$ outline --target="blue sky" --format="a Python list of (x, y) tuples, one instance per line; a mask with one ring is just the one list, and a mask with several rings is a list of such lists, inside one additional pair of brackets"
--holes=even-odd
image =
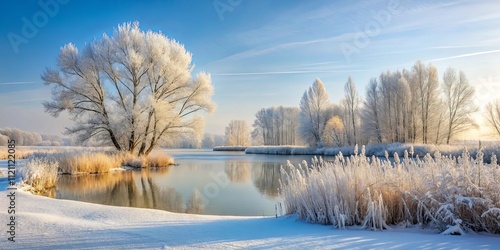
[[(409, 1), (405, 0), (345, 1), (310, 1), (222, 0), (190, 1), (151, 1), (41, 0), (42, 3), (58, 3), (55, 11), (47, 11), (36, 1), (2, 0), (0, 13), (1, 31), (0, 47), (0, 127), (17, 127), (25, 130), (57, 134), (72, 123), (63, 115), (56, 119), (43, 112), (42, 101), (50, 99), (50, 88), (41, 84), (40, 75), (46, 67), (54, 67), (59, 48), (71, 41), (79, 47), (105, 33), (110, 34), (117, 25), (126, 22), (139, 21), (142, 29), (159, 31), (180, 42), (192, 53), (196, 69), (211, 73), (215, 92), (213, 99), (218, 107), (214, 114), (206, 118), (206, 132), (222, 134), (231, 119), (245, 119), (251, 124), (255, 113), (261, 108), (280, 105), (297, 106), (303, 93), (317, 77), (323, 80), (332, 101), (339, 101), (343, 93), (343, 85), (351, 74), (360, 93), (364, 94), (365, 85), (371, 77), (377, 77), (382, 71), (409, 68), (419, 59), (437, 66), (441, 75), (448, 66), (464, 71), (477, 89), (477, 103), (481, 105), (500, 96), (500, 1)], [(36, 31), (23, 32), (26, 19), (35, 26)], [(25, 43), (12, 45), (13, 34), (22, 38)]]

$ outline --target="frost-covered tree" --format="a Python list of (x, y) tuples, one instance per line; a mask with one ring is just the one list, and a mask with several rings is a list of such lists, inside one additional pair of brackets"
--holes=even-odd
[(401, 74), (396, 74), (399, 78), (397, 79), (396, 86), (395, 97), (397, 105), (395, 112), (395, 123), (396, 130), (395, 137), (395, 141), (406, 142), (410, 142), (413, 140), (410, 136), (411, 132), (408, 128), (411, 128), (411, 123), (412, 105), (411, 101), (412, 99), (411, 92), (407, 77), (405, 77), (405, 71)]
[(380, 123), (382, 137), (384, 138), (384, 141), (395, 142), (400, 142), (411, 141), (410, 137), (410, 133), (407, 128), (410, 127), (410, 120), (412, 106), (411, 103), (412, 98), (408, 82), (404, 72), (397, 71), (393, 72), (388, 71), (382, 73), (379, 78), (380, 83), (378, 87), (379, 106), (379, 110), (378, 114)]
[(299, 113), (300, 111), (298, 107), (286, 107), (281, 106), (277, 107), (264, 108), (258, 111), (255, 116), (255, 120), (253, 125), (252, 138), (253, 141), (259, 144), (266, 145), (295, 145), (299, 144), (298, 132), (299, 118)]
[(205, 134), (204, 138), (203, 138), (201, 147), (204, 148), (211, 148), (215, 147), (214, 135), (212, 134)]
[(362, 124), (363, 137), (367, 138), (370, 141), (374, 141), (380, 143), (382, 142), (382, 132), (380, 122), (380, 100), (378, 88), (378, 83), (376, 78), (372, 78), (366, 88), (366, 91), (364, 103), (360, 113)]
[(366, 89), (366, 98), (360, 113), (361, 121), (361, 134), (370, 142), (407, 142), (438, 143), (449, 142), (457, 134), (476, 124), (469, 115), (478, 109), (471, 100), (475, 90), (469, 83), (463, 71), (458, 76), (454, 70), (448, 70), (444, 75), (440, 93), (437, 68), (431, 65), (426, 66), (421, 61), (417, 61), (410, 71), (405, 69), (396, 72), (386, 71), (381, 73), (378, 79), (372, 77)]
[(357, 91), (356, 86), (350, 75), (344, 87), (344, 98), (342, 102), (345, 112), (345, 117), (344, 122), (345, 124), (344, 129), (345, 129), (348, 142), (351, 146), (357, 144), (357, 140), (358, 138), (357, 134), (358, 120), (360, 104), (361, 100)]
[(246, 122), (247, 121), (241, 120), (232, 120), (225, 129), (226, 145), (229, 146), (246, 146), (250, 145), (250, 132), (249, 127)]
[(421, 126), (422, 130), (422, 143), (428, 143), (432, 133), (438, 131), (432, 131), (438, 120), (437, 116), (439, 115), (439, 100), (438, 91), (439, 85), (437, 69), (434, 65), (429, 65), (427, 68), (419, 59), (412, 69), (412, 86), (415, 88), (418, 100)]
[(322, 147), (323, 145), (322, 140), (326, 125), (332, 114), (332, 108), (328, 99), (328, 95), (324, 86), (320, 79), (316, 79), (313, 84), (308, 90), (304, 92), (303, 96), (300, 102), (300, 122), (299, 131), (304, 141), (311, 146)]
[[(32, 146), (39, 145), (42, 141), (42, 135), (38, 133), (34, 132), (30, 132), (19, 130), (21, 129), (13, 128), (2, 128), (4, 129), (0, 129), (0, 135), (4, 135), (7, 139), (8, 138), (15, 140), (16, 144), (16, 145), (23, 146)], [(60, 141), (60, 138), (57, 139)]]
[(478, 110), (478, 108), (473, 101), (475, 90), (470, 84), (464, 72), (460, 71), (458, 77), (455, 70), (451, 68), (448, 68), (443, 75), (443, 83), (442, 88), (444, 93), (447, 115), (447, 132), (446, 143), (449, 144), (454, 135), (455, 135), (466, 130), (472, 126), (477, 126), (474, 120), (469, 116)]
[(499, 137), (500, 135), (500, 99), (497, 99), (496, 101), (490, 102), (486, 105), (485, 112), (485, 117), (487, 122), (492, 128)]
[(157, 145), (181, 138), (186, 134), (202, 138), (202, 119), (193, 115), (199, 111), (212, 112), (215, 107), (211, 100), (213, 89), (210, 75), (202, 71), (193, 77), (192, 55), (179, 43), (158, 32), (140, 30), (138, 22), (120, 24), (111, 37), (105, 34), (100, 38), (89, 43), (81, 50), (71, 43), (62, 47), (57, 58), (58, 69), (47, 68), (41, 77), (45, 84), (53, 86), (53, 101), (43, 103), (47, 112), (56, 117), (63, 111), (68, 111), (76, 125), (67, 129), (66, 133), (77, 135), (80, 141), (95, 140), (105, 144), (112, 145), (117, 149), (140, 155), (148, 155)]
[(369, 141), (380, 142), (402, 142), (413, 141), (412, 136), (412, 118), (413, 114), (412, 97), (408, 81), (408, 77), (407, 71), (399, 72), (401, 71), (392, 72), (388, 71), (381, 73), (378, 80), (372, 77), (366, 89), (366, 98), (361, 112), (363, 133)]
[(337, 115), (335, 115), (329, 119), (326, 126), (323, 140), (325, 144), (325, 145), (337, 147), (345, 145), (346, 143), (344, 128), (344, 125), (341, 118)]
[(202, 148), (212, 148), (218, 146), (223, 146), (225, 140), (223, 135), (207, 134), (205, 134), (201, 145)]

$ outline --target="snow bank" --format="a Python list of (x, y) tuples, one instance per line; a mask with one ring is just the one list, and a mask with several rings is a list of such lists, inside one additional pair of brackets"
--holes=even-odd
[(264, 154), (283, 155), (287, 155), (302, 154), (306, 155), (313, 154), (316, 149), (312, 148), (303, 147), (297, 146), (251, 146), (253, 147), (248, 147), (245, 151), (246, 154)]
[(213, 151), (245, 151), (247, 147), (245, 146), (218, 146), (213, 148)]
[[(421, 158), (428, 154), (433, 155), (439, 152), (444, 155), (448, 155), (458, 157), (465, 151), (465, 147), (458, 145), (451, 146), (447, 145), (417, 144), (405, 143), (383, 143), (379, 144), (370, 144), (365, 147), (365, 155), (368, 156), (385, 157), (386, 153), (391, 157), (396, 153), (400, 156), (404, 155), (405, 150), (413, 157), (419, 156)], [(246, 148), (245, 153), (250, 154), (261, 154), (284, 155), (307, 155), (330, 156), (335, 156), (341, 153), (345, 156), (355, 155), (355, 146), (334, 147), (314, 148), (299, 146), (293, 146), (287, 145), (285, 146), (254, 146)], [(500, 155), (500, 146), (496, 145), (490, 145), (482, 148), (484, 155), (489, 156), (493, 154)], [(471, 155), (475, 157), (479, 149), (472, 147), (467, 149)], [(484, 159), (489, 163), (489, 157)]]
[[(315, 248), (348, 249), (415, 249), (423, 247), (433, 249), (455, 249), (496, 248), (500, 243), (500, 238), (487, 235), (470, 235), (455, 237), (436, 234), (429, 231), (414, 229), (395, 228), (391, 231), (379, 232), (351, 228), (346, 230), (334, 230), (330, 227), (310, 224), (296, 220), (294, 216), (290, 217), (286, 216), (277, 218), (216, 216), (178, 214), (157, 210), (108, 206), (65, 200), (57, 200), (18, 192), (19, 205), (16, 213), (19, 217), (16, 235), (16, 242), (8, 242), (5, 237), (0, 240), (3, 249), (74, 249), (91, 248), (114, 249), (169, 249), (173, 248), (192, 249), (239, 249), (243, 248), (270, 249), (310, 249)], [(7, 218), (6, 209), (1, 209), (0, 217)], [(7, 191), (1, 191), (1, 197), (5, 197)]]

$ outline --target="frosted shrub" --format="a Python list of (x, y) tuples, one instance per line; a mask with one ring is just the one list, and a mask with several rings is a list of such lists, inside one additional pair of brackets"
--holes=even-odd
[(30, 158), (26, 160), (24, 167), (21, 168), (22, 182), (30, 187), (30, 191), (43, 194), (49, 189), (55, 187), (57, 181), (58, 173), (58, 169), (59, 165), (53, 158), (47, 157), (43, 157), (41, 158)]
[(344, 157), (340, 154), (332, 161), (326, 162), (321, 159), (313, 159), (311, 166), (305, 162), (297, 166), (289, 164), (281, 168), (281, 192), (284, 198), (285, 209), (289, 213), (296, 213), (298, 217), (311, 223), (328, 224), (340, 228), (357, 225), (376, 230), (388, 228), (390, 224), (407, 226), (414, 225), (438, 229), (447, 234), (461, 234), (470, 230), (500, 234), (500, 169), (496, 162), (496, 156), (492, 156), (491, 164), (483, 164), (483, 154), (478, 154), (475, 159), (465, 150), (460, 157), (443, 156), (437, 151), (432, 158), (429, 154), (422, 158), (418, 157), (411, 159), (408, 152), (401, 152), (404, 158), (400, 159), (398, 154), (394, 154), (394, 163), (374, 157), (368, 159), (362, 150), (361, 155)]

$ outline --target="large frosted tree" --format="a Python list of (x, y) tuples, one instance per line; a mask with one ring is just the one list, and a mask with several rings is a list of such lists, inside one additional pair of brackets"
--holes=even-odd
[(63, 111), (68, 111), (75, 123), (74, 127), (67, 128), (67, 134), (75, 134), (80, 141), (92, 139), (114, 147), (118, 150), (126, 151), (140, 155), (148, 155), (157, 145), (170, 142), (189, 135), (201, 138), (203, 133), (203, 123), (201, 118), (194, 115), (199, 111), (212, 112), (215, 107), (211, 100), (213, 91), (210, 74), (201, 72), (192, 77), (194, 66), (191, 61), (193, 56), (179, 43), (158, 32), (140, 30), (138, 22), (120, 24), (111, 37), (105, 35), (87, 44), (80, 50), (71, 43), (62, 47), (57, 58), (57, 69), (47, 68), (41, 77), (45, 84), (53, 86), (52, 101), (44, 103), (45, 110), (56, 117)]
[(328, 99), (328, 95), (324, 86), (320, 79), (316, 79), (313, 84), (308, 90), (304, 92), (303, 96), (300, 102), (300, 120), (299, 131), (304, 141), (311, 146), (322, 147), (323, 145), (323, 135), (328, 121), (332, 115), (332, 108)]

